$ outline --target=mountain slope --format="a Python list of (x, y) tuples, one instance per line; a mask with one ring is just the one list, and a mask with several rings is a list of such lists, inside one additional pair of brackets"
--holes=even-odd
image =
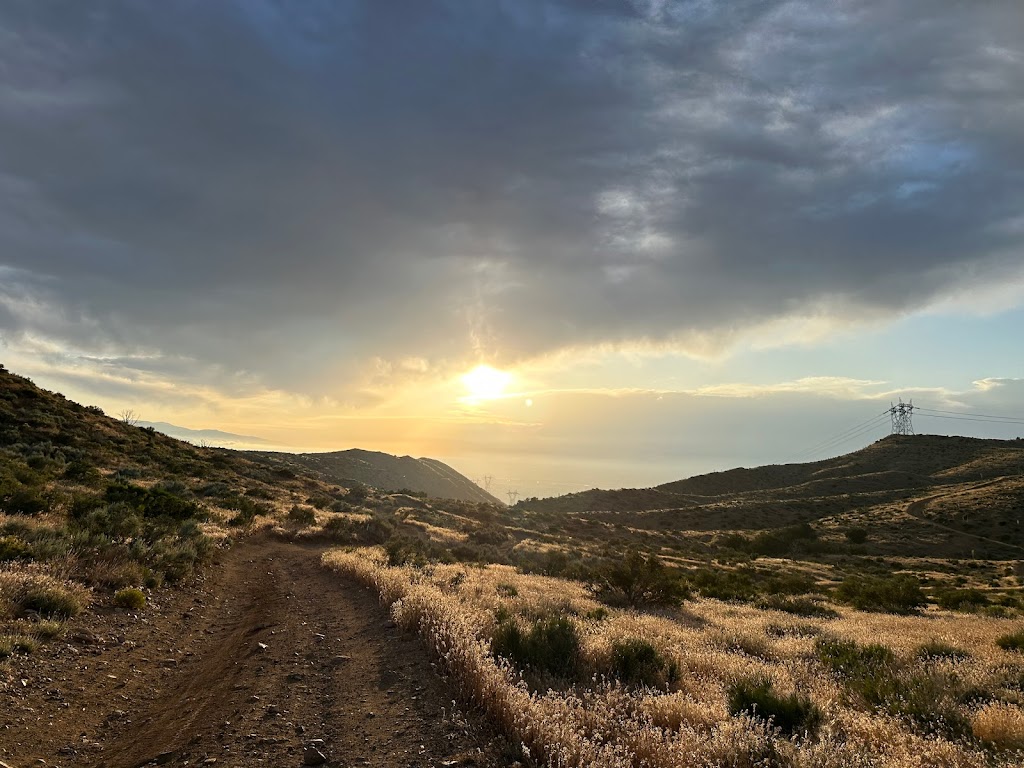
[(312, 473), (326, 482), (344, 485), (360, 483), (388, 491), (410, 490), (425, 493), (431, 497), (500, 504), (499, 500), (450, 467), (435, 459), (394, 456), (386, 453), (356, 449), (334, 452), (293, 454), (263, 451), (245, 451), (238, 454), (249, 459), (275, 467), (288, 469), (297, 473)]
[(560, 497), (519, 502), (518, 509), (565, 516), (567, 526), (575, 519), (594, 524), (625, 525), (634, 531), (727, 533), (738, 531), (761, 531), (811, 523), (822, 533), (866, 527), (880, 552), (967, 557), (984, 551), (999, 557), (1020, 557), (1024, 550), (1024, 533), (1020, 513), (1024, 505), (1024, 441), (919, 435), (888, 437), (851, 454), (817, 462), (729, 470), (685, 479), (646, 489), (594, 490)]

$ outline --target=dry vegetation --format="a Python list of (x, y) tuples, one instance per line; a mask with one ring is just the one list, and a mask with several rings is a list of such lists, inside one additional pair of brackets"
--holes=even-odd
[(35, 651), (38, 645), (63, 633), (65, 623), (90, 607), (142, 610), (148, 593), (166, 584), (187, 583), (195, 569), (209, 562), (218, 547), (245, 530), (284, 521), (286, 525), (308, 526), (329, 508), (349, 509), (351, 500), (368, 498), (370, 492), (358, 485), (348, 489), (253, 462), (227, 451), (196, 447), (119, 419), (108, 418), (97, 408), (80, 406), (0, 368), (0, 661)]
[[(1015, 620), (934, 612), (919, 616), (898, 616), (839, 609), (837, 619), (796, 618), (789, 614), (703, 599), (654, 613), (607, 607), (580, 583), (522, 573), (509, 566), (390, 566), (382, 549), (329, 552), (325, 564), (377, 590), (400, 624), (420, 633), (468, 698), (486, 710), (539, 761), (550, 765), (651, 766), (982, 766), (1019, 764), (1024, 733), (1024, 656), (999, 647), (995, 641), (1020, 626)], [(521, 638), (539, 637), (531, 654), (514, 651), (509, 659), (493, 652), (499, 641), (508, 649), (506, 626), (514, 622)], [(883, 657), (866, 678), (856, 668), (856, 659), (872, 648)], [(568, 622), (569, 632), (553, 630), (558, 618)]]
[(0, 663), (8, 664), (66, 631), (65, 623), (93, 610), (146, 611), (150, 594), (165, 584), (183, 584), (227, 541), (254, 529), (272, 526), (338, 543), (325, 564), (377, 590), (401, 626), (420, 633), (467, 698), (481, 707), (539, 763), (560, 766), (1008, 766), (1024, 761), (1024, 542), (1019, 519), (1024, 500), (1024, 443), (936, 438), (888, 439), (849, 456), (817, 464), (737, 470), (641, 491), (593, 492), (552, 500), (528, 500), (513, 508), (326, 482), (326, 474), (218, 449), (198, 448), (68, 402), (0, 369)]

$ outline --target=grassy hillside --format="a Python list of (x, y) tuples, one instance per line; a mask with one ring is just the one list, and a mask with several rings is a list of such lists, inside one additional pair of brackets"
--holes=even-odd
[[(389, 493), (352, 481), (337, 481), (298, 465), (294, 471), (285, 462), (259, 460), (231, 450), (195, 447), (154, 430), (106, 416), (100, 409), (76, 404), (0, 367), (0, 658), (25, 650), (61, 631), (63, 622), (85, 611), (89, 604), (104, 606), (145, 601), (147, 594), (165, 584), (187, 583), (194, 570), (209, 562), (220, 545), (254, 527), (282, 524), (297, 529), (352, 510), (391, 509), (424, 503), (413, 496)], [(445, 475), (454, 486), (456, 472)], [(434, 475), (441, 471), (425, 464)]]
[(563, 516), (570, 526), (605, 524), (658, 535), (748, 531), (754, 533), (813, 521), (825, 541), (842, 542), (846, 529), (868, 528), (867, 551), (876, 554), (900, 553), (919, 556), (1019, 558), (1024, 552), (1024, 528), (1021, 523), (1024, 500), (1024, 442), (920, 435), (887, 437), (860, 451), (825, 461), (732, 470), (695, 477), (648, 489), (597, 490), (548, 499), (528, 499), (517, 505), (521, 510)]
[(241, 452), (242, 456), (278, 469), (285, 468), (298, 473), (311, 474), (327, 482), (348, 486), (358, 483), (373, 486), (382, 490), (423, 493), (431, 497), (497, 504), (501, 502), (455, 470), (439, 461), (427, 458), (398, 457), (386, 453), (356, 449), (334, 452), (294, 454), (274, 452), (252, 451)]

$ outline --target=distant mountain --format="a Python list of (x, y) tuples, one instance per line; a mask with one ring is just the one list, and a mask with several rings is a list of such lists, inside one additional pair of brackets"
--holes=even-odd
[(240, 448), (256, 446), (270, 446), (274, 444), (269, 441), (258, 437), (246, 435), (240, 435), (214, 429), (191, 429), (164, 422), (157, 422), (139, 421), (136, 426), (143, 427), (150, 427), (166, 435), (198, 445), (204, 444), (232, 448)]
[(295, 454), (265, 451), (249, 451), (241, 452), (246, 458), (278, 468), (285, 468), (297, 473), (313, 473), (325, 481), (344, 486), (360, 483), (388, 491), (410, 490), (425, 493), (431, 497), (498, 504), (502, 502), (450, 467), (434, 459), (405, 456), (399, 457), (385, 453), (358, 449), (351, 449), (337, 452)]

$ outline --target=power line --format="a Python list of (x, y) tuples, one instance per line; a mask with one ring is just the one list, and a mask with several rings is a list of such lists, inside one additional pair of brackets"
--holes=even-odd
[(919, 408), (924, 414), (936, 418), (943, 418), (969, 420), (992, 423), (1011, 423), (1024, 424), (1024, 418), (1013, 416), (1000, 416), (970, 412), (954, 412), (935, 409)]
[(917, 406), (920, 410), (953, 415), (965, 415), (989, 418), (1003, 419), (1024, 420), (1024, 417), (983, 414), (970, 411), (964, 411), (958, 412), (927, 408), (922, 406)]
[(797, 455), (813, 452), (826, 444), (843, 437), (850, 433), (858, 430), (881, 418), (882, 417), (888, 415), (888, 411), (885, 411), (872, 417), (866, 421), (849, 428), (834, 436), (818, 443), (810, 448), (803, 451)]
[(889, 416), (889, 409), (882, 412), (861, 423), (847, 429), (834, 436), (798, 453), (793, 459), (799, 459), (805, 456), (821, 451), (858, 436), (879, 426), (883, 418)]
[(982, 423), (997, 424), (1024, 425), (1024, 420), (1016, 420), (1006, 419), (1002, 420), (981, 418), (975, 418), (967, 416), (946, 416), (927, 413), (921, 414), (930, 418), (953, 420), (963, 420)]
[(810, 456), (816, 453), (824, 452), (857, 438), (875, 431), (884, 424), (888, 414), (879, 416), (856, 431), (842, 434), (797, 455), (796, 459), (802, 459)]
[(875, 433), (885, 424), (888, 413), (884, 416), (881, 416), (861, 429), (848, 435), (836, 438), (815, 450), (815, 452), (820, 453), (833, 450), (844, 444), (861, 437)]

